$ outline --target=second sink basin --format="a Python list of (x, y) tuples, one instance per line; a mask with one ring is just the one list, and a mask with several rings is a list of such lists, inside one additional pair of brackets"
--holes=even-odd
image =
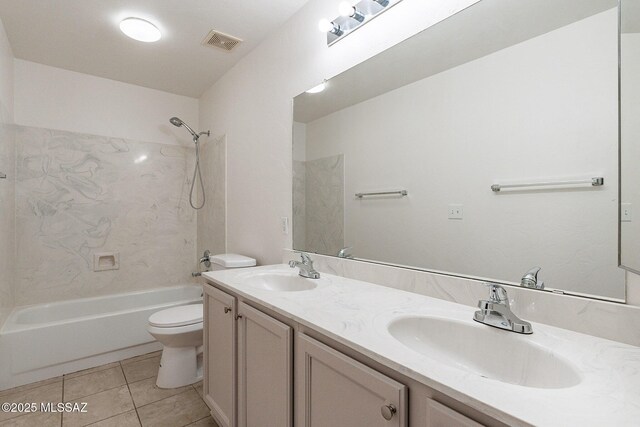
[(392, 336), (407, 347), (437, 361), (480, 376), (502, 382), (526, 387), (555, 389), (571, 387), (580, 383), (581, 377), (569, 362), (555, 354), (549, 349), (529, 341), (527, 336), (500, 330), (476, 323), (437, 317), (420, 317), (416, 316), (396, 319), (389, 324), (388, 329)]
[(301, 277), (297, 274), (293, 273), (263, 272), (258, 273), (253, 273), (243, 278), (243, 282), (252, 287), (263, 290), (286, 292), (304, 291), (313, 289), (317, 287), (316, 279), (308, 279)]

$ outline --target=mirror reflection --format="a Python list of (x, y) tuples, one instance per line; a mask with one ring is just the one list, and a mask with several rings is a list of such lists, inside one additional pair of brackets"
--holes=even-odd
[(324, 92), (300, 94), (294, 101), (293, 239), (294, 249), (418, 268), (500, 282), (554, 290), (616, 300), (624, 300), (624, 272), (618, 266), (618, 13), (616, 0), (523, 1), (483, 0), (465, 10), (328, 81)]
[(640, 222), (633, 214), (634, 207), (640, 206), (640, 170), (638, 166), (640, 159), (640, 121), (638, 117), (640, 113), (640, 0), (621, 0), (621, 28), (620, 43), (621, 67), (620, 72), (621, 130), (621, 168), (620, 243), (620, 260), (622, 265), (631, 271), (640, 272)]

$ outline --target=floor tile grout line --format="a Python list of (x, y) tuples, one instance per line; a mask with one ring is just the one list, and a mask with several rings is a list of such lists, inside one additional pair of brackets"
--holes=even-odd
[[(189, 391), (189, 389), (188, 388), (183, 391), (179, 393), (169, 396), (153, 402), (147, 403), (144, 405), (142, 405), (138, 408), (137, 406), (136, 409), (143, 408), (150, 405), (155, 404), (156, 404), (163, 401), (183, 394)], [(135, 407), (135, 402), (134, 405)]]
[(71, 399), (71, 401), (78, 401), (78, 400), (97, 395), (98, 394), (108, 391), (114, 390), (115, 389), (120, 388), (128, 384), (125, 383), (114, 386), (97, 392), (82, 396)]
[[(64, 377), (68, 377), (71, 375), (75, 375), (71, 378), (67, 378), (70, 379), (80, 378), (87, 375), (88, 375), (106, 370), (115, 368), (115, 366), (109, 367), (105, 367), (114, 363), (116, 362), (110, 362), (110, 363), (90, 368), (84, 369), (88, 371), (91, 370), (91, 372), (87, 372), (82, 374), (76, 375), (73, 374), (77, 374), (80, 372), (84, 371), (84, 370), (72, 372), (65, 374), (62, 375), (63, 379)], [(101, 369), (96, 369), (99, 368)]]
[[(138, 408), (136, 404), (130, 389), (129, 383), (125, 374), (125, 378), (127, 389), (128, 389), (132, 404), (134, 408), (134, 410), (140, 426), (142, 426), (142, 422), (140, 416), (138, 412)], [(120, 367), (123, 372), (123, 376), (124, 374), (124, 369), (122, 365), (122, 361), (120, 361)]]

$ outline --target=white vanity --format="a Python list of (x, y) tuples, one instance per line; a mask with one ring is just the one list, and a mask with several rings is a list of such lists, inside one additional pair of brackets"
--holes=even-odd
[(632, 425), (640, 419), (640, 350), (635, 347), (533, 322), (533, 335), (524, 335), (497, 329), (472, 321), (474, 308), (391, 288), (322, 273), (320, 279), (304, 279), (286, 264), (241, 270), (205, 273), (205, 386), (205, 399), (221, 426), (422, 426), (535, 425)]

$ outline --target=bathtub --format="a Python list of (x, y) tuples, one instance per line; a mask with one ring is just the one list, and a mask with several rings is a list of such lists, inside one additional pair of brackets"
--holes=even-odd
[(197, 284), (153, 289), (136, 292), (73, 300), (15, 308), (0, 331), (0, 365), (4, 365), (0, 377), (0, 390), (19, 385), (106, 363), (161, 348), (146, 330), (148, 318), (154, 312), (174, 306), (202, 302), (202, 287)]

